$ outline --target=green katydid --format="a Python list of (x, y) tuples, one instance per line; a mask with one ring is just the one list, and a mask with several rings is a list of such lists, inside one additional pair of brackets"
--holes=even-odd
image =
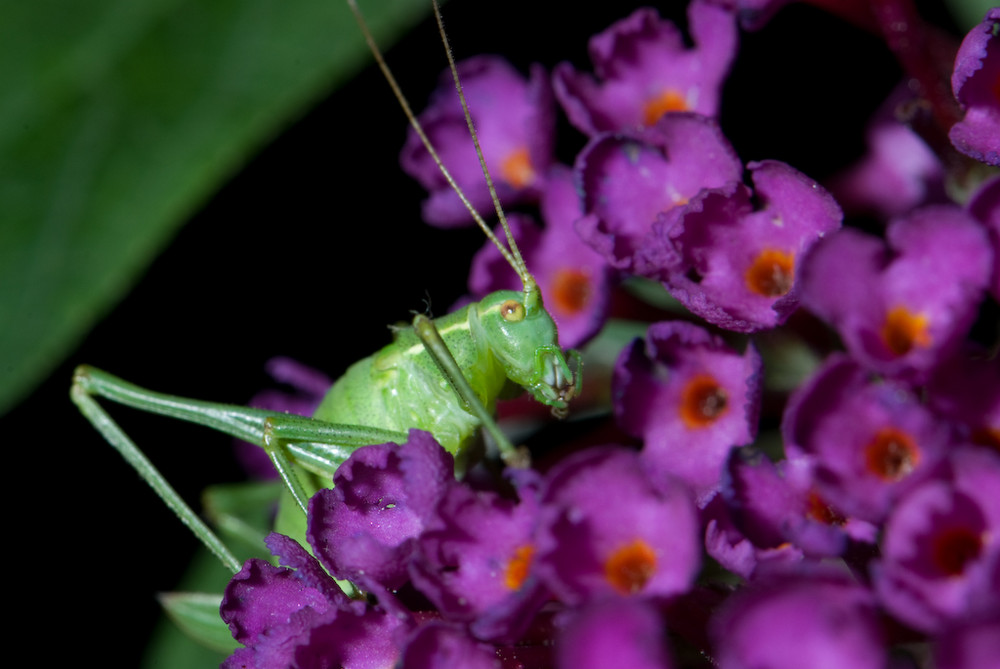
[[(543, 306), (541, 294), (511, 235), (485, 165), (443, 29), (441, 33), (460, 98), (509, 248), (504, 246), (467, 200), (439, 159), (382, 58), (353, 0), (347, 0), (376, 58), (405, 113), (439, 167), (489, 239), (496, 246), (521, 279), (523, 291), (501, 291), (436, 320), (417, 315), (412, 327), (397, 329), (393, 343), (352, 366), (332, 387), (312, 419), (250, 408), (192, 400), (149, 391), (94, 368), (79, 366), (74, 376), (71, 395), (80, 410), (212, 552), (234, 572), (241, 568), (237, 559), (168, 484), (138, 448), (99, 405), (95, 397), (207, 426), (264, 447), (298, 506), (304, 511), (307, 499), (318, 484), (301, 475), (307, 471), (328, 481), (339, 464), (358, 446), (404, 439), (407, 428), (428, 429), (456, 458), (458, 468), (465, 467), (480, 427), (489, 431), (506, 461), (518, 456), (491, 419), (497, 400), (519, 385), (561, 416), (580, 387), (580, 355), (573, 350), (566, 354), (559, 348), (555, 324)], [(440, 14), (435, 0), (434, 9), (440, 27)]]

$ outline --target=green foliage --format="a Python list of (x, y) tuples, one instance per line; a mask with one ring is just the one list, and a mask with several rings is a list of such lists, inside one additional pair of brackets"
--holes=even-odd
[[(232, 173), (287, 122), (334, 84), (343, 81), (370, 57), (343, 0), (168, 0), (64, 2), (60, 0), (0, 3), (0, 20), (5, 36), (0, 45), (0, 205), (0, 414), (54, 368), (92, 325), (119, 300), (182, 223)], [(367, 0), (361, 5), (381, 41), (411, 25), (429, 6), (422, 0)]]
[(270, 559), (271, 555), (265, 548), (264, 539), (271, 529), (276, 508), (276, 501), (283, 489), (282, 484), (276, 480), (270, 481), (212, 485), (203, 493), (203, 504), (207, 517), (242, 561), (252, 557)]
[(964, 31), (968, 31), (974, 26), (981, 22), (990, 8), (997, 6), (996, 0), (946, 0), (945, 3), (953, 16), (960, 29)]
[(189, 636), (206, 647), (228, 655), (239, 645), (234, 640), (228, 626), (221, 619), (219, 613), (222, 596), (202, 593), (176, 592), (162, 594), (158, 599), (170, 618)]

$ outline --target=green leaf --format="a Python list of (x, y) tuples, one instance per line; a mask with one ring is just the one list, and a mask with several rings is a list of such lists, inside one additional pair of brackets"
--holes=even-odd
[(219, 611), (222, 598), (220, 594), (175, 592), (161, 594), (158, 599), (168, 615), (186, 634), (206, 647), (222, 653), (230, 654), (238, 645), (233, 638), (227, 624), (221, 620)]
[[(148, 644), (142, 666), (151, 669), (187, 669), (193, 667), (218, 667), (237, 645), (226, 628), (226, 650), (219, 650), (222, 639), (218, 632), (208, 634), (208, 639), (194, 634), (180, 621), (174, 622), (172, 614), (163, 616)], [(177, 587), (181, 592), (222, 592), (232, 575), (222, 568), (218, 560), (206, 550), (202, 549), (196, 553)], [(220, 597), (216, 595), (214, 611), (208, 611), (207, 601), (198, 607), (187, 609), (191, 615), (205, 616), (205, 630), (217, 624), (223, 625), (219, 612)], [(203, 644), (207, 640), (215, 650)], [(169, 599), (170, 595), (161, 595), (161, 602), (165, 597)]]
[[(0, 53), (0, 231), (0, 414), (54, 368), (90, 327), (114, 305), (186, 218), (288, 119), (353, 72), (369, 57), (344, 0), (90, 0), (86, 2), (36, 0), (0, 4), (0, 24), (5, 28)], [(413, 23), (428, 8), (425, 0), (367, 0), (361, 4), (380, 42)]]
[(992, 7), (997, 6), (995, 0), (946, 0), (946, 4), (959, 27), (966, 32), (972, 29), (976, 25), (982, 22), (986, 14)]
[(206, 515), (223, 536), (225, 541), (232, 549), (234, 541), (239, 543), (241, 550), (236, 551), (241, 560), (250, 557), (271, 558), (264, 545), (264, 539), (271, 530), (273, 519), (283, 487), (279, 481), (267, 481), (212, 485), (203, 492), (203, 504)]

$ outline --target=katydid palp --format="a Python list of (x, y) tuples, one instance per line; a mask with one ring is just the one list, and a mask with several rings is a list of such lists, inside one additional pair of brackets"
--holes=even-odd
[[(508, 230), (506, 249), (471, 206), (466, 204), (476, 221), (522, 279), (523, 291), (500, 291), (437, 320), (418, 315), (412, 328), (397, 328), (394, 342), (352, 366), (331, 389), (311, 420), (279, 413), (168, 396), (140, 388), (104, 372), (82, 365), (75, 374), (70, 395), (83, 413), (194, 533), (233, 571), (240, 569), (238, 561), (167, 483), (124, 432), (96, 402), (96, 397), (210, 427), (260, 445), (267, 451), (299, 507), (304, 511), (306, 500), (319, 483), (301, 480), (303, 470), (329, 479), (338, 465), (358, 446), (402, 439), (407, 428), (428, 429), (456, 457), (458, 469), (464, 468), (480, 427), (491, 431), (505, 458), (514, 457), (514, 451), (490, 419), (498, 398), (509, 394), (514, 385), (525, 389), (560, 415), (579, 389), (579, 354), (559, 349), (555, 324), (543, 306), (541, 295)], [(423, 134), (358, 13), (359, 22), (381, 67), (415, 129)], [(422, 136), (425, 146), (448, 176), (430, 143)], [(504, 215), (494, 195), (498, 215), (505, 230)], [(490, 177), (477, 145), (486, 180)], [(357, 14), (353, 0), (347, 2)]]

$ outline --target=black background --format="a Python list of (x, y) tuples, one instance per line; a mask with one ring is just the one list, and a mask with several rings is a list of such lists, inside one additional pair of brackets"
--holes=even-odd
[[(16, 569), (29, 574), (25, 616), (40, 623), (52, 639), (62, 639), (56, 653), (99, 655), (98, 663), (135, 667), (159, 612), (153, 593), (173, 587), (198, 543), (76, 411), (67, 396), (73, 366), (87, 362), (155, 390), (239, 404), (269, 383), (262, 366), (269, 357), (285, 354), (334, 375), (388, 341), (387, 323), (408, 319), (430, 295), (434, 312), (441, 313), (463, 292), (470, 255), (483, 243), (476, 230), (438, 231), (419, 222), (421, 189), (399, 171), (397, 160), (407, 125), (380, 74), (373, 66), (289, 128), (253, 160), (190, 221), (126, 299), (95, 328), (48, 381), (2, 421), (5, 446), (15, 453), (8, 490), (17, 496), (9, 514), (16, 519), (7, 545)], [(725, 91), (721, 125), (744, 161), (775, 157), (821, 180), (863, 152), (863, 122), (899, 79), (899, 71), (878, 40), (808, 6), (785, 8), (764, 31), (743, 35), (740, 55)], [(591, 3), (598, 8), (580, 12), (580, 3), (453, 1), (444, 10), (458, 58), (484, 53), (505, 53), (523, 73), (535, 60), (550, 68), (565, 58), (589, 71), (585, 39), (632, 11), (631, 2)], [(121, 409), (112, 412), (185, 498), (196, 502), (204, 485), (242, 477), (231, 456), (228, 438), (194, 427)], [(436, 30), (427, 21), (389, 51), (388, 58), (415, 107), (421, 108), (445, 63)], [(576, 132), (563, 125), (559, 152), (567, 162), (584, 143)], [(683, 2), (669, 2), (662, 14), (683, 21)], [(20, 479), (27, 479), (32, 491), (17, 493)]]

